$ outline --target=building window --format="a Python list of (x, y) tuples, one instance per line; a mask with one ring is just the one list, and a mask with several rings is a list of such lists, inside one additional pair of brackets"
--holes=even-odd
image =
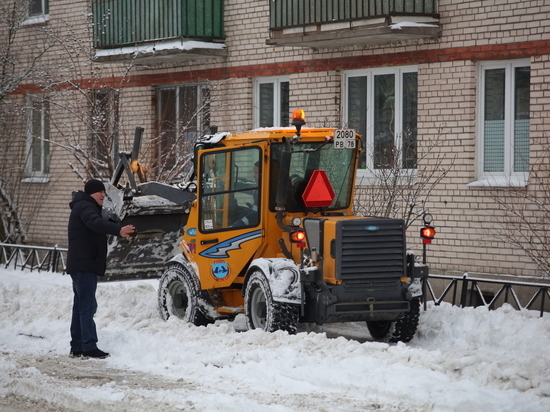
[(25, 25), (40, 23), (43, 23), (47, 21), (49, 17), (49, 0), (29, 0), (28, 9), (28, 18), (22, 23)]
[(159, 135), (158, 159), (157, 176), (166, 181), (178, 180), (191, 169), (194, 144), (197, 138), (210, 133), (210, 107), (209, 90), (207, 84), (197, 84), (158, 88), (158, 103), (157, 116)]
[(289, 103), (289, 76), (281, 76), (279, 77), (256, 78), (254, 86), (254, 127), (288, 127), (290, 122)]
[(114, 167), (118, 162), (118, 154), (119, 150), (118, 143), (119, 138), (118, 129), (118, 117), (119, 95), (118, 90), (112, 89), (93, 90), (90, 97), (91, 113), (91, 147), (90, 170), (91, 176), (109, 178), (114, 174)]
[(530, 62), (526, 60), (505, 62), (489, 62), (480, 64), (478, 118), (478, 162), (479, 178), (484, 184), (495, 185), (526, 185), (529, 171), (530, 133)]
[(37, 16), (41, 16), (48, 15), (49, 13), (49, 0), (30, 0), (29, 3), (29, 15), (30, 17)]
[(417, 154), (417, 67), (401, 67), (380, 69), (349, 71), (345, 76), (345, 120), (348, 127), (353, 128), (363, 136), (363, 144), (366, 149), (362, 154), (360, 161), (360, 167), (364, 172), (359, 171), (360, 176), (376, 175), (377, 170), (416, 170)]
[(50, 170), (50, 154), (49, 131), (50, 127), (49, 122), (49, 106), (47, 101), (40, 97), (36, 96), (31, 96), (29, 100), (28, 131), (28, 143), (27, 174), (27, 178), (40, 180), (48, 177)]

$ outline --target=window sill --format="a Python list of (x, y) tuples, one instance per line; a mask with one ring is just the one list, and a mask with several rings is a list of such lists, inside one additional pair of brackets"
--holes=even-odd
[(50, 176), (35, 176), (33, 177), (29, 177), (22, 179), (22, 183), (40, 183), (42, 184), (51, 182), (50, 181)]
[(489, 176), (473, 182), (466, 185), (469, 187), (526, 187), (528, 184), (528, 176), (527, 175), (523, 176)]
[(411, 186), (417, 184), (417, 176), (416, 169), (410, 169), (402, 171), (400, 175), (396, 177), (391, 174), (385, 174), (377, 175), (370, 173), (360, 173), (361, 168), (357, 173), (355, 185), (358, 186)]
[(22, 26), (26, 26), (38, 24), (43, 24), (49, 21), (49, 14), (45, 15), (40, 15), (32, 16), (27, 19), (21, 23)]

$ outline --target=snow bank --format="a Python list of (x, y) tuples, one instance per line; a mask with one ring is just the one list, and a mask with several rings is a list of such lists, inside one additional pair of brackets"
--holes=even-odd
[(477, 411), (550, 411), (550, 355), (546, 345), (550, 338), (550, 316), (539, 318), (537, 312), (517, 311), (508, 306), (495, 311), (478, 308), (461, 309), (447, 305), (432, 307), (422, 313), (418, 335), (408, 344), (390, 345), (371, 341), (363, 323), (329, 325), (325, 327), (304, 327), (294, 336), (279, 332), (246, 331), (242, 317), (233, 322), (221, 322), (205, 327), (196, 327), (172, 318), (164, 323), (157, 314), (156, 293), (157, 281), (139, 281), (100, 283), (97, 294), (99, 307), (96, 317), (101, 348), (113, 354), (106, 360), (69, 359), (69, 325), (72, 296), (70, 277), (48, 273), (28, 273), (0, 269), (0, 410), (78, 411), (111, 410), (140, 411), (144, 410), (167, 411), (182, 410), (205, 411)]

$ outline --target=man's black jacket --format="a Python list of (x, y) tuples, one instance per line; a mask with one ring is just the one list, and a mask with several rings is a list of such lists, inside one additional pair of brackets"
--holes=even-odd
[(101, 206), (89, 195), (79, 190), (74, 196), (73, 201), (69, 204), (71, 211), (68, 226), (68, 237), (69, 243), (66, 272), (70, 274), (81, 271), (93, 272), (101, 276), (105, 275), (106, 267), (107, 243), (107, 235), (119, 235), (121, 226), (103, 218), (101, 214)]

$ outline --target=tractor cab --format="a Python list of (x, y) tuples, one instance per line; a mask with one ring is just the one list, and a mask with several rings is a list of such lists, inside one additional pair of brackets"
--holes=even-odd
[(196, 159), (197, 199), (191, 210), (182, 245), (186, 258), (199, 267), (201, 286), (205, 289), (228, 287), (236, 282), (243, 284), (250, 263), (253, 259), (285, 257), (299, 262), (301, 249), (297, 247), (292, 235), (300, 229), (303, 217), (330, 215), (344, 216), (351, 214), (352, 199), (357, 153), (356, 147), (346, 150), (335, 150), (333, 141), (334, 129), (320, 129), (302, 130), (298, 139), (295, 128), (261, 129), (240, 134), (217, 136), (201, 142)]

